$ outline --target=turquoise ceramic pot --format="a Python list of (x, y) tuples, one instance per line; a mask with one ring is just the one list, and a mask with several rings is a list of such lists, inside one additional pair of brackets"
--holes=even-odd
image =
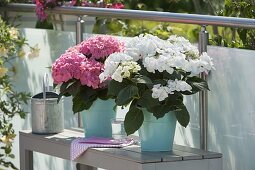
[(156, 119), (153, 115), (153, 114), (144, 109), (143, 110), (144, 116), (144, 120), (143, 124), (139, 130), (138, 129), (140, 140), (141, 138), (141, 150), (144, 151), (171, 151), (173, 146), (173, 142), (175, 133), (176, 125), (176, 118), (174, 112), (170, 112), (166, 114), (163, 118)]
[(97, 99), (90, 108), (89, 110), (86, 110), (82, 112), (82, 118), (85, 136), (86, 138), (91, 137), (100, 137), (111, 138), (112, 136), (112, 131), (111, 120), (115, 118), (116, 118), (116, 113), (113, 108), (115, 104), (113, 99), (105, 100)]

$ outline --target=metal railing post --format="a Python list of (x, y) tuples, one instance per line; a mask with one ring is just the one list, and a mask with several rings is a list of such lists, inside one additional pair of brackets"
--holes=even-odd
[(78, 16), (78, 18), (76, 24), (76, 44), (80, 44), (78, 43), (82, 42), (83, 38), (83, 31), (82, 27), (83, 29), (83, 24), (84, 22), (82, 18), (82, 16)]
[[(207, 150), (207, 142), (208, 124), (208, 92), (206, 91), (201, 91), (199, 94), (199, 109), (200, 127), (200, 149)], [(207, 52), (208, 39), (209, 35), (207, 31), (206, 30), (206, 26), (202, 26), (199, 35), (199, 53), (202, 54), (203, 52)], [(207, 75), (204, 73), (203, 73), (199, 76), (205, 80), (207, 80)]]
[[(82, 16), (78, 16), (78, 18), (76, 24), (76, 44), (78, 44), (82, 42), (83, 38), (83, 26), (84, 20), (83, 22)], [(78, 113), (78, 126), (79, 128), (82, 127), (82, 122), (81, 115), (82, 114)]]

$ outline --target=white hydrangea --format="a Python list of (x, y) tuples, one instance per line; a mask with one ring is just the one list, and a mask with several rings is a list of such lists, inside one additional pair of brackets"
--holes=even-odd
[(152, 41), (147, 40), (147, 37), (140, 35), (139, 37), (135, 37), (130, 40), (125, 46), (125, 53), (129, 55), (133, 58), (134, 61), (138, 61), (138, 60), (148, 56), (154, 56), (156, 54), (156, 50), (157, 48), (156, 44)]
[(123, 78), (128, 78), (130, 77), (132, 73), (136, 73), (141, 70), (141, 68), (138, 64), (137, 62), (131, 61), (125, 61), (121, 63), (116, 70), (112, 75), (111, 77), (116, 81), (121, 82), (123, 81)]
[(170, 36), (168, 40), (163, 40), (155, 36), (149, 34), (141, 35), (133, 38), (125, 44), (125, 52), (112, 54), (105, 60), (105, 68), (104, 72), (100, 76), (100, 80), (101, 82), (113, 76), (116, 81), (121, 81), (125, 77), (129, 77), (129, 69), (120, 67), (121, 63), (127, 61), (132, 61), (137, 62), (139, 59), (139, 65), (141, 62), (148, 72), (155, 73), (156, 71), (161, 72), (167, 71), (171, 75), (175, 69), (180, 69), (184, 71), (189, 72), (194, 75), (198, 74), (202, 72), (207, 72), (213, 68), (212, 59), (204, 52), (199, 58), (199, 53), (197, 47), (193, 46), (188, 40), (183, 37), (179, 37), (175, 35)]
[(191, 91), (192, 89), (192, 88), (189, 84), (184, 81), (178, 80), (177, 79), (174, 81), (169, 79), (166, 86), (163, 86), (159, 84), (154, 85), (152, 89), (152, 96), (153, 98), (157, 98), (160, 102), (161, 101), (165, 100), (168, 96), (170, 94), (174, 94), (175, 91), (179, 91), (177, 92), (184, 91)]
[(168, 87), (170, 92), (172, 93), (169, 94), (174, 94), (171, 92), (178, 91), (178, 92), (183, 91), (191, 91), (192, 89), (192, 88), (189, 84), (184, 81), (178, 80), (176, 79), (175, 81), (171, 80), (168, 81), (167, 87)]
[(167, 87), (162, 86), (159, 84), (155, 85), (154, 85), (152, 89), (152, 97), (158, 99), (159, 101), (163, 101), (164, 99), (168, 97)]
[(199, 58), (199, 53), (198, 48), (190, 43), (189, 40), (185, 39), (186, 38), (179, 36), (173, 35), (168, 38), (168, 40), (169, 42), (173, 44), (173, 45), (172, 49), (173, 48), (177, 51), (179, 51), (186, 55), (186, 58), (189, 59), (189, 58), (194, 59)]
[[(190, 60), (199, 59), (199, 53), (197, 48), (191, 44), (188, 40), (183, 37), (179, 37), (175, 35), (169, 37), (167, 41), (160, 39), (157, 37), (149, 34), (141, 36), (135, 38), (135, 43), (132, 44), (132, 47), (136, 46), (135, 50), (130, 48), (130, 51), (134, 52), (141, 51), (136, 56), (141, 55), (134, 60), (142, 59), (144, 67), (150, 72), (155, 73), (155, 71), (161, 72), (166, 71), (170, 74), (172, 74), (175, 68), (180, 69), (186, 70), (190, 70), (196, 72), (200, 69), (193, 65), (194, 60), (189, 63)], [(146, 45), (148, 44), (153, 44), (153, 46)], [(134, 45), (141, 43), (141, 45)], [(138, 43), (138, 39), (140, 39), (139, 43)], [(147, 52), (151, 50), (151, 53)], [(130, 54), (132, 52), (127, 52)]]
[(190, 59), (186, 64), (185, 68), (182, 69), (186, 71), (188, 72), (191, 72), (193, 74), (198, 74), (203, 72), (208, 73), (208, 71), (209, 71), (214, 68), (213, 65), (212, 58), (209, 57), (207, 53), (203, 52), (199, 59), (193, 59), (195, 60)]
[(214, 65), (212, 61), (213, 61), (211, 57), (205, 52), (200, 56), (201, 67), (205, 70), (202, 71), (207, 73), (209, 70), (210, 70), (214, 68), (213, 65)]
[(118, 77), (118, 73), (119, 69), (118, 71), (117, 69), (119, 65), (122, 61), (131, 61), (133, 58), (130, 56), (124, 53), (114, 53), (110, 55), (108, 55), (110, 56), (106, 59), (104, 67), (104, 72), (103, 72), (99, 75), (100, 81), (101, 82), (105, 81), (107, 79), (113, 75), (115, 72), (115, 76)]

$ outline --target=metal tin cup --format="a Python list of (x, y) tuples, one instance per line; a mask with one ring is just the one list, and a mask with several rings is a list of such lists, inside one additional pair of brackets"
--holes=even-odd
[(36, 95), (31, 98), (31, 105), (32, 125), (32, 133), (42, 134), (59, 133), (63, 131), (64, 127), (63, 105), (62, 99), (58, 104), (58, 94), (54, 92), (47, 92), (48, 88), (44, 85), (48, 82), (44, 81), (47, 79), (47, 74), (44, 78), (43, 88), (43, 92)]

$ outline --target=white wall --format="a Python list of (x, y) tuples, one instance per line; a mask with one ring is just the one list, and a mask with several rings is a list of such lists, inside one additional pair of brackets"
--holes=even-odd
[[(49, 31), (37, 29), (22, 29), (22, 33), (24, 34), (27, 39), (29, 44), (33, 46), (34, 45), (38, 44), (40, 50), (40, 54), (38, 58), (30, 59), (26, 58), (23, 60), (16, 60), (15, 65), (16, 65), (17, 73), (14, 78), (15, 80), (15, 85), (17, 90), (31, 92), (32, 96), (42, 91), (42, 81), (44, 73), (48, 73), (50, 76), (50, 69), (46, 67), (51, 66), (55, 59), (59, 57), (67, 48), (75, 44), (75, 34), (73, 33), (65, 32)], [(61, 159), (56, 158), (47, 156), (43, 156), (42, 154), (35, 154), (34, 159), (34, 170), (51, 170), (64, 169), (69, 170), (73, 168), (73, 164), (70, 164), (70, 161), (65, 161)], [(64, 122), (65, 128), (77, 127), (77, 116), (74, 116), (72, 112), (71, 101), (67, 98), (63, 101), (65, 102), (64, 107), (65, 117)], [(31, 129), (31, 114), (29, 113), (26, 119), (21, 121), (18, 117), (15, 118), (14, 123), (16, 131), (17, 132), (22, 129)], [(15, 163), (19, 167), (18, 137), (17, 137), (15, 143), (14, 150), (16, 156)], [(25, 109), (30, 113), (30, 105)], [(52, 82), (51, 78), (50, 80), (51, 84)]]

